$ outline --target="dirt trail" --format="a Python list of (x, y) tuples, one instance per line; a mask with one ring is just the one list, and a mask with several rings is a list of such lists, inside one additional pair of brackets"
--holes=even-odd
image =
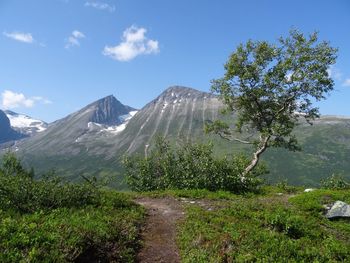
[(143, 243), (144, 241), (143, 247), (137, 258), (137, 262), (146, 263), (158, 263), (162, 262), (171, 263), (176, 263), (180, 262), (180, 258), (178, 249), (176, 245), (176, 221), (183, 217), (184, 213), (180, 202), (172, 198), (164, 198), (160, 199), (154, 198), (143, 198), (135, 200), (135, 201), (146, 208), (148, 216), (142, 235)]

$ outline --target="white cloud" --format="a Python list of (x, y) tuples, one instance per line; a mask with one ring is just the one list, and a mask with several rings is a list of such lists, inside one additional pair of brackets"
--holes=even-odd
[(147, 31), (145, 28), (139, 28), (135, 26), (131, 26), (123, 32), (122, 41), (119, 45), (113, 46), (105, 46), (103, 51), (103, 55), (111, 57), (113, 59), (120, 61), (129, 61), (135, 58), (136, 56), (144, 54), (155, 54), (159, 52), (159, 46), (158, 41), (148, 39), (145, 35)]
[(76, 38), (85, 38), (85, 36), (82, 32), (75, 30), (72, 32), (72, 36)]
[(96, 9), (112, 12), (114, 12), (116, 8), (115, 7), (114, 5), (110, 5), (106, 3), (102, 2), (94, 1), (89, 1), (85, 2), (85, 7), (92, 7)]
[(53, 103), (49, 100), (40, 96), (28, 97), (30, 98), (26, 97), (23, 93), (18, 93), (8, 90), (6, 90), (2, 92), (1, 97), (2, 99), (1, 103), (1, 107), (5, 109), (11, 109), (15, 108), (22, 107), (30, 108), (34, 106), (36, 102), (45, 104), (49, 104)]
[(341, 80), (343, 75), (341, 71), (333, 65), (331, 65), (328, 69), (327, 71), (330, 77), (335, 79), (336, 80), (340, 81)]
[(35, 41), (31, 33), (13, 32), (9, 33), (5, 32), (3, 32), (3, 35), (14, 40), (30, 44), (35, 42)]
[(345, 80), (342, 85), (342, 86), (346, 87), (350, 87), (350, 78), (349, 78), (345, 79)]
[(77, 30), (74, 30), (68, 38), (67, 40), (66, 38), (66, 43), (65, 48), (68, 49), (75, 46), (80, 46), (80, 42), (79, 39), (85, 38), (85, 35), (81, 32)]
[(52, 101), (40, 96), (35, 96), (30, 99), (33, 99), (35, 101), (40, 102), (44, 104), (52, 104)]

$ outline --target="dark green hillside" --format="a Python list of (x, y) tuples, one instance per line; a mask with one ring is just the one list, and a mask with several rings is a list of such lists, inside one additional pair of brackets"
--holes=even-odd
[(290, 183), (299, 185), (303, 184), (308, 185), (317, 185), (321, 178), (324, 178), (334, 173), (338, 173), (343, 174), (346, 178), (350, 179), (350, 164), (349, 160), (350, 152), (350, 119), (325, 116), (315, 122), (313, 126), (308, 126), (302, 125), (295, 131), (301, 143), (302, 151), (296, 153), (273, 149), (266, 154), (266, 160), (269, 164), (271, 175), (280, 174), (275, 178), (283, 177), (287, 179)]

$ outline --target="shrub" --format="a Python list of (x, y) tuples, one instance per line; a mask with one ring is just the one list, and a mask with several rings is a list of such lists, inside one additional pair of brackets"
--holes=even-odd
[(350, 189), (350, 183), (346, 181), (342, 175), (336, 174), (332, 174), (332, 175), (324, 180), (321, 181), (321, 184), (322, 188), (329, 189)]
[(205, 189), (213, 191), (221, 190), (225, 190), (233, 192), (244, 192), (254, 190), (262, 181), (257, 177), (267, 170), (262, 166), (255, 170), (243, 182), (239, 176), (250, 161), (244, 156), (240, 155), (229, 158), (227, 157), (219, 158), (214, 156), (212, 144), (190, 143), (191, 142), (184, 143), (180, 146), (172, 146), (169, 141), (159, 137), (156, 141), (155, 146), (146, 157), (140, 155), (130, 156), (124, 156), (123, 163), (126, 170), (127, 181), (132, 190), (139, 191), (145, 191), (171, 189)]
[(289, 194), (296, 193), (298, 190), (298, 188), (294, 186), (289, 185), (287, 180), (285, 178), (284, 180), (277, 182), (276, 185), (277, 189), (281, 191)]
[(24, 169), (20, 162), (13, 153), (7, 153), (3, 159), (3, 163), (0, 169), (0, 207), (3, 209), (14, 209), (19, 212), (24, 213), (29, 213), (43, 209), (52, 209), (62, 207), (72, 208), (87, 205), (96, 204), (99, 193), (94, 185), (87, 183), (83, 184), (63, 183), (57, 176), (47, 174), (42, 181), (36, 181), (33, 179), (34, 175), (33, 169), (28, 171)]
[(143, 219), (144, 213), (143, 209), (135, 204), (124, 194), (101, 189), (95, 186), (93, 181), (88, 181), (84, 184), (65, 183), (53, 174), (47, 174), (43, 180), (38, 181), (34, 180), (34, 171), (25, 169), (15, 155), (9, 153), (4, 156), (2, 165), (0, 165), (0, 262), (123, 262), (134, 262), (136, 253), (140, 243), (139, 238), (139, 227)]
[(286, 234), (289, 237), (295, 239), (301, 238), (304, 234), (305, 230), (303, 221), (301, 217), (296, 215), (291, 215), (290, 211), (281, 209), (277, 209), (277, 211), (268, 216), (268, 225), (274, 230), (278, 232)]

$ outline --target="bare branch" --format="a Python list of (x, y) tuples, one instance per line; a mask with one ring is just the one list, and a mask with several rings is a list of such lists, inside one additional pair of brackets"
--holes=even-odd
[(234, 137), (231, 135), (225, 134), (221, 132), (216, 133), (222, 138), (227, 140), (230, 141), (235, 141), (245, 144), (254, 144), (253, 142), (247, 141)]

